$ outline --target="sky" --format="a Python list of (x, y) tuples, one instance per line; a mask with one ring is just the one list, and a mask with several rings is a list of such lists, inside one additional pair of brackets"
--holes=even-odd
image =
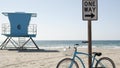
[[(88, 36), (88, 23), (87, 21), (83, 21), (82, 16), (82, 0), (0, 0), (0, 28), (3, 23), (9, 23), (8, 18), (1, 13), (4, 12), (20, 12), (37, 13), (37, 17), (31, 18), (31, 20), (30, 24), (37, 24), (37, 36), (33, 39), (40, 40), (87, 40)], [(92, 39), (95, 40), (120, 40), (120, 21), (119, 23), (120, 15), (120, 6), (120, 0), (98, 0), (98, 20), (96, 21), (92, 21)], [(0, 40), (4, 40), (6, 37), (2, 35), (0, 35), (0, 39)], [(1, 34), (1, 27), (0, 29), (0, 34)]]

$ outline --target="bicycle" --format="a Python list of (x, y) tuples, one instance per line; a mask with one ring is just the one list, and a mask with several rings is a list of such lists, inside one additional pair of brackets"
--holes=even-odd
[[(75, 44), (74, 48), (74, 52), (72, 58), (65, 58), (60, 61), (59, 62), (56, 67), (57, 68), (79, 68), (79, 66), (75, 59), (77, 58), (81, 63), (83, 67), (84, 68), (86, 68), (84, 62), (83, 64), (83, 60), (77, 55), (79, 54), (86, 55), (88, 58), (89, 56), (89, 54), (81, 52), (78, 52), (77, 50), (77, 46), (80, 44)], [(116, 68), (114, 63), (113, 60), (107, 57), (103, 57), (99, 59), (96, 59), (96, 56), (100, 56), (103, 54), (99, 52), (94, 52), (92, 53), (93, 55), (89, 57), (93, 57), (92, 58), (92, 61), (91, 68)], [(92, 66), (95, 64), (95, 67)], [(96, 65), (95, 63), (96, 60)], [(108, 65), (108, 63), (109, 63), (109, 64)], [(81, 68), (81, 67), (80, 66), (80, 68)]]

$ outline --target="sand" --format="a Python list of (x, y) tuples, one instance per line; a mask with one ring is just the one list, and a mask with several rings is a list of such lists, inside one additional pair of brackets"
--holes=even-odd
[[(23, 51), (13, 50), (0, 50), (0, 68), (56, 68), (57, 63), (62, 59), (66, 57), (72, 57), (70, 56), (66, 56), (63, 48), (58, 48), (60, 49), (47, 49), (38, 51), (36, 50)], [(115, 62), (116, 66), (116, 68), (120, 68), (120, 48), (110, 48), (104, 49), (106, 48), (102, 49), (98, 48), (93, 48), (93, 51), (101, 52), (104, 54), (101, 57), (106, 56), (104, 57), (109, 57)], [(87, 52), (87, 49), (85, 48), (79, 48), (79, 51), (86, 52)], [(80, 55), (84, 60), (85, 58), (85, 63), (87, 66), (86, 62), (87, 64), (87, 57), (84, 57), (83, 55), (83, 57)], [(99, 58), (100, 58), (100, 57), (96, 57)]]

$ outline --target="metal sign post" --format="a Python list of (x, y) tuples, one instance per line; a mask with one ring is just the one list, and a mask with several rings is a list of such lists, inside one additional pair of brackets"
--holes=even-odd
[(83, 20), (88, 21), (88, 55), (89, 53), (88, 62), (88, 68), (92, 68), (91, 63), (92, 65), (92, 56), (91, 58), (92, 54), (92, 25), (91, 21), (93, 20), (97, 20), (98, 18), (98, 0), (82, 0), (82, 16)]
[(88, 20), (88, 55), (89, 53), (88, 62), (89, 68), (91, 68), (92, 60), (92, 56), (91, 58), (92, 54), (92, 30), (91, 26), (92, 28), (91, 21), (92, 20)]

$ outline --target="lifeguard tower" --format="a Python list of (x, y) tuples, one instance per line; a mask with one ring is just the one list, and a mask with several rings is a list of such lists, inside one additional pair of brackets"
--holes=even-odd
[[(6, 36), (7, 37), (3, 43), (1, 44), (0, 48), (2, 49), (6, 49), (9, 42), (11, 42), (14, 47), (18, 49), (23, 49), (26, 44), (31, 40), (37, 49), (39, 49), (39, 48), (36, 44), (32, 38), (32, 37), (36, 37), (37, 29), (37, 25), (33, 24), (29, 24), (29, 23), (31, 19), (31, 17), (35, 17), (38, 15), (35, 13), (31, 13), (17, 12), (13, 13), (3, 12), (2, 14), (6, 16), (8, 16), (8, 17), (10, 24), (6, 23), (8, 24), (4, 23), (2, 26), (2, 35)], [(12, 38), (18, 38), (17, 42)], [(28, 38), (27, 40), (25, 39)]]

